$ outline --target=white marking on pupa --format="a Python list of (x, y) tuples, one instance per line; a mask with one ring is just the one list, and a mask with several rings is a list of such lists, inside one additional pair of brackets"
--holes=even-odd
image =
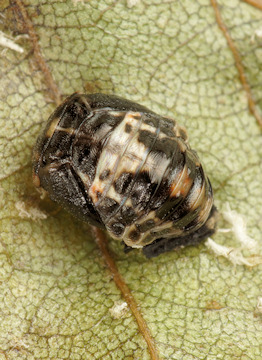
[(75, 129), (73, 128), (65, 128), (61, 127), (58, 125), (57, 125), (55, 130), (57, 130), (68, 133), (68, 134), (73, 135), (75, 133)]
[(91, 185), (91, 180), (88, 174), (86, 173), (80, 172), (82, 171), (77, 170), (76, 172), (77, 174), (81, 179), (83, 183), (86, 187), (87, 188), (89, 188)]
[[(134, 158), (140, 155), (141, 152), (145, 151), (145, 146), (137, 142), (138, 133), (142, 120), (141, 113), (128, 112), (123, 120), (115, 129), (109, 138), (106, 145), (103, 149), (98, 162), (94, 181), (88, 192), (92, 200), (97, 206), (102, 202), (104, 197), (110, 194), (114, 178), (117, 178), (121, 173), (122, 169), (121, 164), (127, 165), (129, 158), (129, 172), (134, 172), (139, 164), (140, 158), (138, 157), (136, 162)], [(102, 182), (99, 178), (105, 169), (109, 170), (112, 175)], [(131, 133), (126, 133), (124, 130), (126, 124), (132, 124), (132, 129)], [(99, 200), (96, 193), (96, 189), (103, 195)], [(119, 202), (120, 198), (114, 191), (114, 199)], [(138, 121), (135, 117), (139, 117)]]
[(97, 142), (101, 141), (109, 131), (111, 128), (111, 126), (105, 123), (100, 127), (100, 129), (95, 132), (93, 138), (94, 141)]
[(159, 183), (162, 179), (163, 175), (170, 163), (170, 159), (168, 159), (164, 156), (162, 154), (154, 153), (149, 153), (146, 163), (144, 165), (143, 169), (148, 172), (151, 182), (155, 183)]

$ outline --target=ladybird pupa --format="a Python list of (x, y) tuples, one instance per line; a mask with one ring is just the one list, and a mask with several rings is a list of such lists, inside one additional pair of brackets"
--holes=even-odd
[(33, 155), (33, 180), (35, 185), (47, 191), (52, 199), (77, 217), (98, 227), (106, 229), (112, 238), (125, 241), (127, 248), (142, 248), (145, 255), (150, 258), (177, 247), (195, 244), (214, 233), (216, 221), (216, 210), (213, 204), (212, 188), (195, 151), (189, 147), (186, 131), (173, 120), (156, 114), (143, 106), (116, 96), (101, 94), (79, 94), (75, 93), (66, 99), (51, 115), (45, 128), (36, 143)]

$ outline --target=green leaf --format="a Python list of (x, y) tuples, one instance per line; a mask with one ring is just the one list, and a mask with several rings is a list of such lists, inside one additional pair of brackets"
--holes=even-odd
[[(31, 156), (32, 148), (43, 124), (55, 107), (52, 82), (44, 71), (46, 64), (55, 83), (64, 97), (76, 91), (114, 93), (145, 105), (160, 114), (172, 117), (187, 127), (191, 146), (198, 152), (213, 186), (216, 206), (221, 213), (226, 209), (226, 202), (245, 217), (248, 234), (261, 244), (262, 218), (262, 133), (258, 122), (261, 117), (262, 97), (262, 66), (261, 11), (242, 1), (220, 1), (216, 9), (213, 1), (110, 0), (90, 1), (27, 0), (23, 3), (32, 27), (28, 34), (28, 25), (21, 11), (20, 0), (13, 2), (1, 0), (0, 63), (0, 199), (1, 203), (0, 240), (0, 359), (152, 359), (144, 336), (115, 282), (87, 225), (78, 222), (47, 199), (42, 200), (32, 184), (31, 173)], [(127, 255), (123, 253), (122, 245), (112, 240), (110, 247), (119, 271), (129, 288), (147, 325), (161, 359), (242, 359), (261, 359), (262, 328), (260, 308), (255, 306), (262, 295), (262, 265), (250, 269), (243, 266), (235, 266), (226, 259), (214, 256), (204, 245), (178, 250), (148, 261), (136, 249)], [(223, 245), (238, 247), (237, 240), (230, 234), (217, 233), (212, 239)], [(239, 56), (239, 63), (215, 15), (219, 13)], [(247, 88), (240, 78), (240, 63), (244, 72)], [(221, 217), (219, 228), (228, 226)], [(32, 44), (32, 30), (38, 35)], [(248, 97), (254, 106), (250, 112)]]

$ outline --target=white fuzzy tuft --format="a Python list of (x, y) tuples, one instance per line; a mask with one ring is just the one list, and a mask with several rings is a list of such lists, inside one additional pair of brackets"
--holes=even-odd
[(19, 216), (22, 218), (30, 218), (33, 220), (43, 220), (47, 218), (47, 215), (36, 207), (33, 206), (25, 203), (26, 202), (20, 201), (19, 201), (15, 203), (15, 206), (19, 213)]
[[(252, 267), (262, 263), (262, 256), (251, 254), (247, 257), (244, 257), (241, 251), (243, 250), (256, 251), (258, 250), (258, 243), (254, 239), (247, 235), (246, 228), (246, 224), (242, 215), (231, 209), (229, 204), (227, 202), (226, 206), (227, 210), (222, 213), (224, 218), (227, 222), (231, 224), (232, 228), (230, 229), (218, 229), (218, 232), (223, 232), (223, 233), (231, 231), (233, 232), (236, 238), (240, 242), (241, 246), (236, 248), (220, 245), (214, 241), (210, 238), (208, 238), (205, 244), (214, 254), (218, 256), (222, 256), (226, 258), (235, 265), (244, 265)], [(262, 307), (262, 299), (261, 301), (261, 309)]]
[(213, 251), (216, 256), (222, 256), (226, 258), (235, 265), (244, 265), (252, 267), (262, 263), (262, 257), (260, 256), (256, 256), (244, 257), (241, 252), (241, 248), (236, 248), (228, 247), (221, 245), (220, 245), (214, 241), (210, 238), (208, 238), (205, 244), (211, 251)]
[(258, 299), (256, 307), (257, 312), (262, 313), (262, 297), (258, 297)]
[(232, 230), (239, 241), (241, 243), (242, 247), (250, 250), (254, 250), (258, 248), (258, 244), (257, 243), (254, 239), (247, 235), (246, 230), (246, 223), (242, 215), (231, 209), (229, 203), (226, 204), (227, 210), (223, 212), (223, 216), (225, 220), (229, 222), (232, 226)]
[(112, 317), (115, 317), (113, 318), (117, 319), (129, 316), (128, 311), (128, 304), (126, 302), (118, 301), (117, 301), (112, 308), (109, 309), (109, 311)]
[(14, 41), (1, 31), (0, 32), (0, 46), (5, 47), (3, 48), (8, 48), (17, 52), (22, 53), (24, 52), (24, 50), (21, 46), (17, 45)]

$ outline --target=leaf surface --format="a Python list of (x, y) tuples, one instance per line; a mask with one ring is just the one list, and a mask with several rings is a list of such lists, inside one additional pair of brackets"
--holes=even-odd
[[(46, 199), (41, 201), (31, 181), (31, 156), (32, 148), (43, 124), (55, 107), (52, 80), (64, 97), (76, 91), (113, 93), (143, 104), (160, 114), (172, 117), (187, 127), (191, 146), (198, 152), (213, 186), (216, 205), (220, 212), (224, 211), (226, 202), (245, 217), (248, 234), (261, 244), (262, 218), (262, 136), (259, 121), (262, 105), (262, 40), (261, 35), (262, 11), (242, 1), (219, 1), (216, 9), (214, 1), (141, 1), (104, 1), (82, 1), (28, 0), (24, 2), (43, 61), (41, 66), (32, 38), (17, 2), (1, 0), (0, 44), (7, 38), (22, 48), (23, 52), (8, 46), (2, 47), (0, 59), (0, 199), (1, 203), (0, 240), (0, 359), (152, 359), (143, 334), (117, 286), (93, 238), (88, 226), (77, 221)], [(160, 359), (195, 359), (261, 359), (262, 327), (262, 314), (256, 309), (257, 301), (262, 295), (262, 276), (261, 265), (251, 269), (241, 266), (234, 266), (224, 258), (217, 258), (202, 245), (176, 251), (148, 260), (136, 250), (124, 255), (121, 243), (110, 241), (112, 257), (134, 298), (152, 336)], [(217, 234), (212, 238), (223, 245), (238, 246), (232, 234)], [(239, 56), (239, 63), (216, 18), (218, 12)], [(51, 81), (44, 70), (43, 64), (50, 70)], [(221, 217), (219, 228), (228, 226)], [(255, 111), (249, 106), (251, 97)], [(248, 87), (243, 84), (243, 73)]]

